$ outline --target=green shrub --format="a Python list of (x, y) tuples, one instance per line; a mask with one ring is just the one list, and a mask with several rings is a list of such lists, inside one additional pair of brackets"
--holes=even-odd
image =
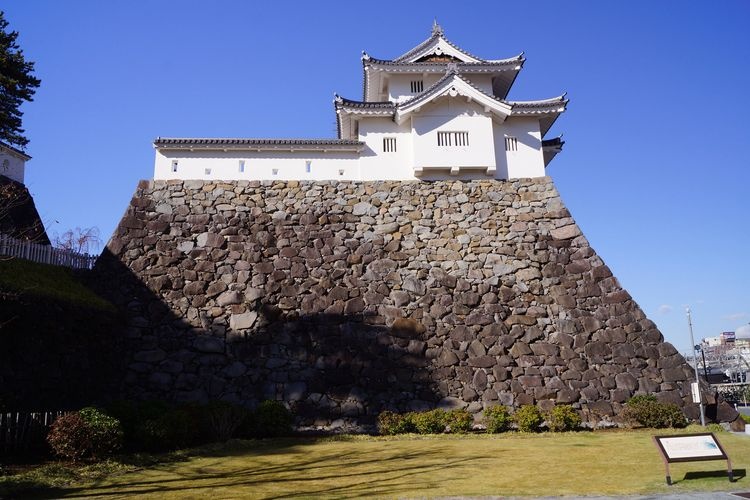
[(47, 437), (47, 441), (54, 452), (59, 456), (76, 461), (86, 458), (92, 458), (99, 459), (110, 455), (122, 448), (123, 432), (119, 421), (95, 408), (90, 407), (58, 417), (52, 425)]
[(665, 428), (669, 427), (680, 428), (687, 426), (687, 421), (681, 409), (676, 405), (672, 403), (663, 403), (658, 401), (654, 395), (638, 395), (630, 399), (626, 404), (625, 408), (622, 413), (623, 418), (632, 425), (637, 424), (644, 427), (653, 428)]
[(248, 416), (249, 411), (238, 405), (223, 401), (211, 401), (204, 409), (205, 426), (208, 439), (212, 442), (224, 442), (234, 437), (239, 427)]
[(200, 441), (199, 422), (196, 422), (186, 410), (178, 407), (169, 409), (161, 415), (145, 419), (139, 422), (135, 428), (134, 443), (138, 449), (152, 451), (164, 451), (178, 449)]
[(577, 412), (569, 405), (559, 405), (561, 406), (556, 406), (548, 413), (547, 420), (548, 428), (554, 432), (561, 432), (577, 430), (580, 426), (582, 422), (581, 418)]
[(122, 448), (123, 440), (123, 430), (119, 420), (107, 414), (96, 408), (90, 407), (82, 408), (78, 413), (90, 429), (91, 449), (91, 456), (94, 458), (100, 458), (112, 455)]
[(750, 415), (740, 414), (740, 416), (744, 422), (750, 424)]
[(439, 434), (444, 432), (446, 427), (446, 411), (439, 409), (432, 410), (413, 413), (411, 417), (415, 428), (416, 432), (420, 434)]
[(202, 412), (199, 405), (185, 405), (176, 407), (164, 401), (135, 401), (123, 400), (112, 403), (108, 408), (108, 413), (119, 419), (123, 427), (125, 444), (126, 448), (132, 451), (163, 451), (172, 450), (205, 441)]
[(378, 416), (378, 430), (381, 435), (393, 435), (414, 432), (412, 421), (410, 416), (404, 415), (389, 411), (383, 411)]
[(525, 405), (516, 411), (514, 416), (514, 420), (520, 432), (538, 432), (544, 420), (543, 416), (539, 408), (533, 405)]
[(721, 433), (726, 432), (725, 428), (720, 424), (716, 423), (710, 423), (706, 425), (705, 430), (707, 432), (717, 433)]
[(252, 428), (252, 432), (255, 437), (272, 437), (285, 436), (290, 434), (292, 430), (293, 417), (291, 413), (281, 402), (270, 400), (266, 400), (261, 403), (252, 414), (246, 414), (246, 419), (248, 419)]
[(461, 409), (455, 409), (447, 412), (445, 416), (445, 422), (452, 433), (466, 433), (471, 431), (474, 422), (473, 417), (467, 410)]
[(506, 406), (499, 405), (486, 408), (483, 413), (483, 422), (486, 428), (487, 433), (500, 433), (508, 430), (513, 420)]

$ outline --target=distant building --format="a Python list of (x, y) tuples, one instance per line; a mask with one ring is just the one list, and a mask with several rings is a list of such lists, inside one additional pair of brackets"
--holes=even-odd
[(0, 142), (0, 176), (5, 176), (19, 183), (24, 184), (25, 168), (25, 163), (32, 158), (19, 150), (3, 142)]
[(537, 101), (508, 101), (507, 95), (525, 61), (523, 54), (505, 59), (486, 60), (471, 54), (448, 40), (440, 26), (435, 23), (430, 38), (395, 59), (377, 59), (363, 52), (363, 97), (361, 101), (350, 100), (336, 95), (334, 101), (338, 133), (337, 139), (167, 138), (156, 138), (155, 179), (289, 180), (366, 180), (507, 179), (545, 176), (545, 167), (564, 146), (560, 138), (545, 139), (546, 134), (567, 105), (565, 95)]
[(709, 337), (703, 339), (703, 343), (708, 347), (717, 347), (721, 345), (722, 345), (722, 341), (721, 337)]

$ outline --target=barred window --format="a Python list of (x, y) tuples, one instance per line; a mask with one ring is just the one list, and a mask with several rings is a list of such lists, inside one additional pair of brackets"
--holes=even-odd
[(517, 151), (517, 139), (516, 137), (506, 136), (505, 139), (505, 147), (506, 151)]
[(396, 152), (396, 138), (394, 137), (384, 137), (383, 140), (383, 152)]
[(465, 131), (438, 131), (437, 136), (438, 146), (448, 147), (469, 146), (469, 133)]
[(411, 84), (411, 92), (414, 93), (418, 93), (422, 92), (424, 87), (423, 82), (423, 80), (414, 80), (410, 82)]

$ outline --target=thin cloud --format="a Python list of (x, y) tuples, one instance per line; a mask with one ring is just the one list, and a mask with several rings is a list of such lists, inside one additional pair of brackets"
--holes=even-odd
[(750, 314), (743, 312), (739, 312), (741, 313), (735, 313), (723, 316), (722, 319), (724, 319), (730, 321), (735, 321), (744, 319), (750, 317)]
[(673, 309), (671, 305), (665, 304), (659, 306), (657, 310), (659, 314), (665, 315), (670, 313)]

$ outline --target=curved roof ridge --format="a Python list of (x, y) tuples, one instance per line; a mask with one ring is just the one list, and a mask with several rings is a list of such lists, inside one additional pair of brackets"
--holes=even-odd
[(462, 77), (456, 70), (451, 69), (441, 78), (427, 89), (418, 95), (410, 99), (396, 104), (397, 109), (408, 107), (416, 104), (422, 101), (427, 100), (433, 96), (438, 88), (442, 87), (447, 81), (456, 78), (481, 95), (490, 100), (502, 105), (507, 108), (513, 108), (507, 102), (493, 95), (489, 94), (474, 84), (469, 80)]
[(460, 75), (457, 71), (449, 70), (444, 76), (417, 96), (397, 104), (400, 106), (404, 106), (412, 104), (423, 98), (429, 97), (429, 96), (436, 88), (440, 86), (448, 79), (456, 77), (480, 93), (500, 103), (508, 105), (508, 102), (493, 95), (487, 93), (469, 80)]
[[(405, 66), (410, 65), (434, 65), (432, 66), (452, 64), (449, 62), (436, 62), (432, 61), (424, 62), (425, 61), (416, 62), (402, 61), (397, 59), (391, 60), (377, 58), (368, 55), (367, 57), (362, 57), (362, 61), (363, 65), (373, 64), (396, 65), (401, 65)], [(519, 54), (509, 58), (490, 60), (481, 60), (478, 62), (468, 62), (462, 61), (453, 63), (455, 64), (467, 66), (494, 65), (503, 65), (522, 62), (525, 61), (524, 57), (524, 51)]]
[(481, 58), (463, 49), (448, 39), (445, 34), (442, 28), (438, 30), (433, 30), (431, 36), (410, 50), (398, 57), (392, 60), (396, 62), (403, 62), (418, 55), (437, 41), (442, 40), (448, 45), (462, 54), (470, 58), (480, 62), (487, 62), (487, 60)]
[(414, 54), (415, 54), (422, 50), (435, 40), (442, 36), (439, 34), (432, 34), (430, 37), (419, 44), (405, 53), (398, 57), (393, 59), (393, 61), (400, 62), (405, 60)]

